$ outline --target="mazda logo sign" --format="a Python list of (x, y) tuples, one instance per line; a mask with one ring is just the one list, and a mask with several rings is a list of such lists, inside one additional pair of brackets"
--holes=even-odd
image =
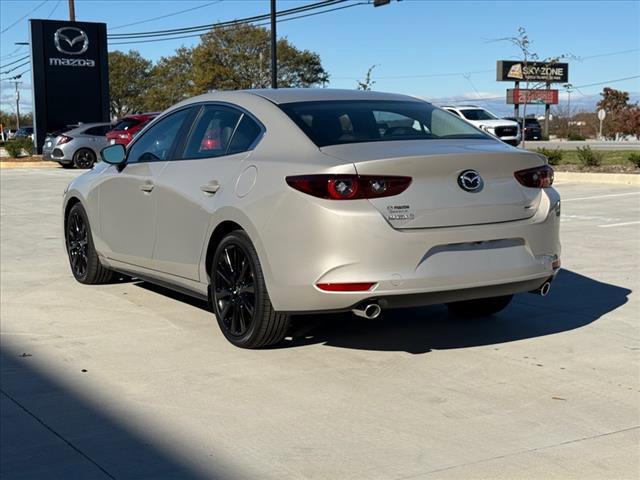
[(64, 27), (57, 29), (54, 35), (54, 43), (57, 50), (62, 53), (70, 55), (79, 55), (84, 53), (87, 51), (89, 44), (89, 40), (87, 34), (79, 28), (75, 27)]
[(475, 193), (481, 191), (484, 185), (484, 183), (480, 175), (477, 171), (473, 170), (465, 170), (459, 174), (457, 181), (459, 186), (464, 190), (468, 192)]

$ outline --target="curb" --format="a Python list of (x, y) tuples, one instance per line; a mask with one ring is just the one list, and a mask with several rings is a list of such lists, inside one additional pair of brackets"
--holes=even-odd
[(31, 161), (27, 162), (13, 161), (0, 161), (0, 169), (25, 168), (33, 168), (37, 169), (50, 168), (60, 168), (60, 165), (54, 162), (40, 161)]
[(554, 174), (555, 181), (559, 183), (597, 183), (625, 185), (640, 186), (640, 174), (626, 174), (604, 173), (569, 172), (560, 172), (556, 171)]

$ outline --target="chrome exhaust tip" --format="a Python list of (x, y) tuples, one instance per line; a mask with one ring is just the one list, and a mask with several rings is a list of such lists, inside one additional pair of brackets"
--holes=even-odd
[(550, 281), (546, 281), (537, 289), (530, 292), (541, 296), (547, 296), (550, 292), (551, 287), (551, 283)]
[(380, 315), (381, 311), (381, 307), (376, 303), (372, 303), (362, 307), (353, 308), (352, 313), (360, 317), (370, 319), (375, 319)]

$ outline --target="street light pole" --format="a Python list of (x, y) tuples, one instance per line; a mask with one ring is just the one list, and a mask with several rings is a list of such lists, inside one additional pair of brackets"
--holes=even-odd
[(568, 96), (568, 115), (567, 132), (568, 136), (571, 131), (571, 94), (573, 86), (572, 84), (568, 83), (563, 85), (563, 87), (567, 90)]
[(270, 31), (271, 39), (271, 86), (274, 90), (278, 88), (277, 81), (277, 46), (276, 23), (276, 0), (271, 0), (270, 19), (271, 27)]

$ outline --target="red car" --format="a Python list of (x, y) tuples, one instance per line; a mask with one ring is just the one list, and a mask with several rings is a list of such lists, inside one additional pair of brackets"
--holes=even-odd
[(125, 117), (120, 120), (113, 129), (106, 134), (109, 144), (121, 144), (125, 146), (132, 140), (136, 133), (140, 131), (143, 127), (158, 115), (158, 111), (151, 113), (147, 113), (131, 115)]

